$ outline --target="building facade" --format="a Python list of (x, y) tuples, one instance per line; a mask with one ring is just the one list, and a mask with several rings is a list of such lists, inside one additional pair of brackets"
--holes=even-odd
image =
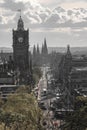
[(26, 31), (24, 28), (24, 23), (21, 17), (20, 15), (20, 17), (17, 24), (17, 29), (15, 30), (13, 30), (13, 54), (14, 66), (15, 70), (18, 74), (18, 77), (16, 78), (19, 78), (19, 84), (28, 84), (29, 80), (29, 72), (30, 74), (29, 69), (29, 32), (28, 28)]
[(75, 97), (78, 96), (85, 96), (83, 95), (87, 96), (87, 93), (83, 92), (85, 93), (80, 92), (82, 91), (86, 89), (87, 89), (87, 59), (86, 57), (78, 56), (73, 56), (70, 51), (70, 47), (68, 45), (67, 50), (67, 51), (65, 55), (63, 55), (63, 58), (62, 56), (61, 61), (59, 65), (59, 73), (58, 77), (59, 81), (61, 84), (61, 91), (62, 89), (65, 104), (69, 105), (68, 106), (68, 108), (74, 106), (71, 104), (74, 104)]

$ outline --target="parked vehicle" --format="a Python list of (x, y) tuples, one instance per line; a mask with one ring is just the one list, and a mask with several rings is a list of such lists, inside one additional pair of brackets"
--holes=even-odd
[(61, 120), (65, 118), (65, 117), (64, 113), (60, 112), (59, 110), (55, 110), (54, 113), (54, 117), (57, 119), (61, 119)]
[(40, 102), (38, 103), (39, 107), (43, 110), (46, 110), (47, 109), (44, 103), (45, 102)]

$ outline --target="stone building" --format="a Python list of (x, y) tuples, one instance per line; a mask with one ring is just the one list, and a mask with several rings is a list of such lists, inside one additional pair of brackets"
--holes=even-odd
[(30, 56), (29, 47), (29, 32), (28, 28), (26, 31), (24, 28), (24, 23), (21, 17), (21, 15), (19, 19), (18, 18), (17, 28), (15, 31), (13, 28), (13, 53), (7, 53), (9, 54), (1, 52), (0, 55), (0, 97), (1, 95), (2, 99), (6, 99), (7, 97), (7, 95), (9, 95), (13, 94), (20, 85), (28, 85), (32, 83), (32, 66), (31, 62), (32, 60)]
[(61, 83), (61, 91), (62, 91), (64, 96), (63, 97), (66, 105), (67, 104), (71, 107), (74, 102), (75, 97), (79, 95), (85, 96), (83, 95), (87, 96), (87, 91), (84, 90), (87, 90), (87, 59), (86, 57), (78, 56), (73, 56), (70, 51), (70, 47), (68, 45), (67, 50), (67, 51), (65, 55), (63, 55), (63, 58), (62, 56), (61, 61), (59, 65), (59, 76), (58, 74), (59, 83)]
[(85, 57), (77, 56), (77, 57), (72, 55), (70, 51), (70, 47), (68, 45), (67, 50), (67, 51), (65, 55), (64, 54), (59, 65), (59, 81), (63, 84), (65, 82), (66, 82), (70, 81), (74, 83), (71, 83), (71, 87), (72, 86), (71, 88), (76, 88), (79, 87), (77, 88), (81, 87), (85, 87), (87, 85), (83, 85), (83, 83), (86, 83), (87, 77), (87, 58)]
[(4, 60), (1, 56), (0, 59), (0, 85), (9, 84), (14, 84), (14, 71), (13, 70), (14, 66), (13, 61), (11, 57), (12, 56), (9, 56), (9, 60), (6, 60), (4, 57)]
[(10, 56), (10, 52), (7, 56), (6, 54), (1, 52), (0, 55), (0, 83), (1, 85), (6, 84), (4, 85), (9, 84), (14, 84), (18, 85), (17, 84), (21, 85), (22, 84), (27, 85), (31, 83), (31, 75), (32, 73), (30, 67), (31, 69), (30, 61), (31, 57), (30, 59), (29, 46), (29, 29), (25, 30), (24, 25), (24, 23), (21, 17), (21, 15), (19, 19), (18, 18), (17, 28), (15, 31), (13, 28), (12, 32), (13, 30), (13, 55), (12, 52)]
[(17, 79), (19, 79), (19, 84), (29, 84), (29, 78), (30, 74), (29, 65), (29, 32), (28, 28), (26, 31), (24, 28), (24, 23), (21, 17), (20, 15), (20, 17), (17, 24), (17, 29), (15, 30), (13, 30), (13, 52), (14, 66), (15, 72), (16, 72), (18, 76), (17, 75)]
[(72, 66), (72, 56), (70, 51), (70, 47), (68, 44), (67, 49), (67, 51), (65, 55), (63, 55), (59, 64), (59, 68), (58, 66), (59, 70), (59, 71), (58, 75), (59, 73), (58, 79), (59, 77), (59, 81), (61, 84), (65, 83), (63, 84), (67, 83), (68, 79), (68, 76), (71, 70)]

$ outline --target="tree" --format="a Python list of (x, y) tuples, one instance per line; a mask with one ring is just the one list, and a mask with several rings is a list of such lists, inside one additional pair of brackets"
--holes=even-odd
[(79, 107), (79, 109), (85, 106), (87, 106), (87, 97), (79, 96), (77, 96), (75, 101), (75, 105), (73, 106), (75, 106), (75, 110), (78, 110)]
[[(76, 100), (76, 104), (74, 105), (80, 104), (78, 108), (79, 109), (75, 109), (75, 111), (71, 113), (72, 112), (68, 113), (68, 114), (65, 121), (66, 122), (64, 126), (63, 125), (63, 130), (86, 130), (87, 126), (87, 98), (81, 97), (77, 97)], [(85, 104), (86, 105), (80, 105), (83, 104), (84, 104), (84, 103), (82, 103), (82, 99), (83, 101), (84, 102), (85, 101)]]
[[(29, 94), (26, 92), (24, 91), (23, 93), (23, 89), (20, 89), (20, 91), (18, 91), (18, 92), (11, 96), (9, 96), (7, 101), (3, 107), (3, 111), (5, 112), (2, 117), (4, 118), (0, 118), (2, 123), (5, 124), (5, 130), (6, 130), (6, 127), (12, 128), (12, 130), (30, 130), (28, 129), (34, 130), (38, 129), (38, 125), (39, 125), (41, 130), (42, 128), (41, 124), (38, 124), (39, 118), (41, 122), (42, 114), (42, 113), (39, 107), (38, 106), (36, 99), (33, 94)], [(22, 90), (22, 93), (21, 91)]]
[(1, 111), (0, 112), (0, 121), (2, 124), (4, 128), (4, 130), (8, 130), (9, 127), (9, 130), (12, 128), (13, 130), (14, 128), (15, 124), (16, 126), (17, 127), (18, 127), (17, 124), (18, 126), (20, 122), (21, 123), (26, 119), (25, 116), (24, 116), (21, 114), (16, 113), (12, 112), (8, 112), (3, 110)]
[(0, 96), (0, 109), (4, 104), (4, 102), (1, 98)]

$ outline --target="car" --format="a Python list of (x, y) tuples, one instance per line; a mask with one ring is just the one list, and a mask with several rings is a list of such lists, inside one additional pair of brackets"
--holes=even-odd
[(60, 94), (58, 93), (56, 93), (56, 96), (60, 96)]
[(42, 96), (46, 96), (47, 94), (42, 92), (41, 95)]
[(47, 93), (47, 89), (45, 87), (43, 90), (43, 93)]
[(46, 106), (44, 105), (43, 105), (39, 107), (43, 110), (47, 110)]
[(46, 110), (47, 109), (44, 103), (45, 102), (39, 102), (38, 105), (42, 110)]
[(54, 117), (57, 119), (61, 119), (61, 120), (65, 118), (65, 115), (59, 111), (57, 109), (54, 113)]
[(56, 99), (59, 99), (61, 97), (57, 96)]
[(54, 111), (56, 109), (52, 104), (50, 107), (50, 110)]

